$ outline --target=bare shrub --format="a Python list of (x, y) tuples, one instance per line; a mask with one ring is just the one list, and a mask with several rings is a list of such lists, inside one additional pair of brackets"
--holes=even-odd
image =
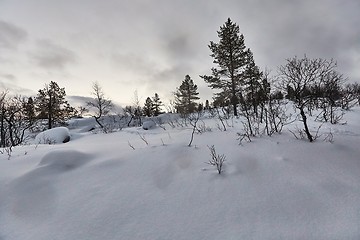
[(95, 120), (101, 128), (104, 128), (104, 124), (100, 121), (103, 117), (109, 114), (113, 107), (113, 104), (111, 100), (106, 98), (104, 93), (99, 83), (95, 82), (94, 82), (92, 86), (92, 90), (93, 90), (92, 94), (94, 97), (92, 100), (87, 102), (87, 106), (94, 109), (94, 112), (92, 116), (93, 116)]
[(201, 121), (200, 125), (199, 123), (197, 129), (198, 133), (211, 132), (212, 130), (212, 128), (208, 126), (207, 127), (204, 121)]
[[(307, 138), (307, 134), (305, 130), (303, 129), (299, 129), (296, 125), (296, 127), (295, 131), (289, 130), (289, 132), (293, 134), (293, 136), (297, 139), (305, 139)], [(311, 133), (313, 137), (313, 141), (314, 141), (320, 138), (323, 134), (320, 133), (320, 129), (322, 128), (323, 124), (322, 124), (320, 125), (319, 125), (316, 131)], [(330, 134), (332, 135), (331, 131)], [(333, 141), (333, 138), (332, 139)]]
[(0, 153), (2, 154), (6, 154), (8, 157), (8, 159), (9, 161), (12, 155), (12, 146), (8, 146), (10, 147), (6, 147), (2, 149), (0, 149)]
[(216, 153), (216, 150), (214, 145), (210, 146), (208, 146), (208, 147), (210, 151), (211, 158), (207, 164), (214, 166), (215, 166), (219, 174), (221, 174), (223, 166), (224, 161), (225, 163), (226, 157), (224, 154), (220, 155)]
[(141, 135), (138, 131), (138, 134), (142, 141), (144, 141), (146, 145), (150, 145), (149, 144), (144, 135)]
[(191, 114), (189, 116), (190, 123), (193, 128), (192, 130), (191, 137), (190, 141), (188, 145), (190, 147), (193, 141), (195, 132), (197, 129), (197, 124), (200, 118), (201, 113), (199, 112)]
[(330, 128), (330, 132), (327, 134), (326, 135), (323, 140), (326, 142), (333, 143), (334, 141), (334, 137), (332, 132)]
[(135, 148), (130, 142), (129, 140), (128, 143), (129, 147), (131, 147), (134, 151), (135, 149)]

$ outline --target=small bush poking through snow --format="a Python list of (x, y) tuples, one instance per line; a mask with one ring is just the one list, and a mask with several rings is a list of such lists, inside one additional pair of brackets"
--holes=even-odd
[(211, 160), (209, 160), (208, 164), (215, 166), (216, 166), (218, 173), (221, 174), (223, 165), (224, 161), (225, 163), (226, 157), (224, 154), (220, 155), (216, 153), (216, 150), (214, 145), (211, 145), (213, 146), (208, 147), (210, 151), (211, 156)]

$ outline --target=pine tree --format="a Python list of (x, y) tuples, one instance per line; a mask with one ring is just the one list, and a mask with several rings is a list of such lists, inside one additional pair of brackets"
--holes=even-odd
[(153, 112), (154, 106), (153, 102), (150, 97), (147, 97), (143, 108), (143, 113), (148, 117), (150, 117), (154, 115), (154, 110)]
[(241, 87), (243, 83), (243, 74), (248, 63), (248, 52), (245, 45), (243, 34), (240, 34), (239, 27), (237, 24), (232, 22), (229, 17), (225, 24), (221, 26), (219, 32), (218, 30), (219, 44), (211, 41), (209, 47), (212, 53), (210, 56), (214, 59), (213, 63), (217, 65), (217, 68), (212, 68), (212, 76), (207, 76), (205, 75), (201, 76), (212, 89), (221, 89), (221, 91), (215, 95), (215, 102), (219, 102), (218, 98), (222, 98), (221, 102), (229, 102), (233, 107), (234, 115), (238, 116), (237, 107), (239, 100), (239, 94), (242, 89)]
[(244, 98), (242, 104), (244, 104), (247, 109), (249, 105), (250, 106), (252, 107), (252, 111), (257, 117), (258, 113), (258, 109), (257, 109), (262, 99), (262, 87), (261, 83), (262, 77), (262, 73), (256, 65), (253, 58), (253, 55), (250, 49), (247, 50), (248, 59), (248, 63), (245, 69), (243, 76), (243, 94), (242, 94)]
[(209, 110), (210, 109), (210, 105), (209, 100), (206, 100), (205, 103), (205, 107), (204, 108), (205, 110)]
[(23, 113), (25, 116), (25, 120), (27, 121), (32, 125), (36, 120), (35, 108), (35, 104), (33, 99), (34, 98), (30, 97), (26, 100), (28, 101), (24, 101), (23, 106)]
[(59, 124), (63, 124), (69, 115), (68, 113), (69, 105), (65, 98), (66, 95), (65, 88), (60, 88), (56, 82), (52, 81), (51, 80), (50, 84), (46, 84), (44, 88), (39, 90), (36, 99), (36, 110), (44, 117), (48, 120), (48, 128), (51, 129), (54, 125)]
[(197, 108), (197, 104), (195, 101), (199, 99), (198, 94), (199, 94), (197, 90), (197, 85), (194, 84), (193, 81), (189, 75), (186, 75), (184, 81), (183, 79), (182, 83), (175, 93), (176, 105), (177, 112), (184, 116), (191, 113), (195, 112)]
[(162, 113), (161, 110), (161, 106), (163, 105), (161, 100), (160, 99), (158, 94), (156, 92), (155, 95), (152, 99), (153, 105), (153, 115), (156, 116), (157, 116)]

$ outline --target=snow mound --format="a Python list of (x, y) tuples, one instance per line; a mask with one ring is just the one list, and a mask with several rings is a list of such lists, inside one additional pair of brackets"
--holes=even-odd
[(89, 126), (85, 126), (81, 128), (76, 132), (80, 133), (84, 133), (89, 132), (97, 128), (96, 127), (95, 125), (87, 125)]
[(70, 133), (68, 128), (64, 127), (58, 127), (56, 128), (50, 129), (40, 133), (35, 137), (35, 143), (40, 144), (54, 144), (65, 143), (69, 141), (70, 141)]
[[(195, 135), (193, 147), (187, 147), (192, 129), (177, 123), (177, 115), (162, 115), (163, 122), (153, 117), (157, 127), (148, 133), (138, 126), (109, 134), (82, 134), (77, 130), (89, 125), (79, 123), (76, 128), (69, 127), (72, 141), (65, 145), (46, 145), (35, 148), (31, 144), (13, 148), (11, 159), (5, 154), (0, 154), (0, 240), (33, 240), (164, 239), (251, 239), (255, 240), (272, 239), (307, 239), (311, 240), (360, 239), (360, 157), (360, 106), (345, 115), (347, 124), (341, 125), (324, 124), (321, 133), (331, 130), (335, 140), (329, 142), (319, 139), (312, 143), (294, 138), (290, 132), (254, 138), (252, 142), (239, 145), (236, 134), (243, 129), (242, 118), (234, 118), (226, 132), (219, 129), (217, 119), (202, 117), (201, 124), (214, 130)], [(208, 146), (216, 147), (217, 154), (226, 154), (226, 160), (223, 173), (219, 175), (214, 167), (207, 164), (211, 158)], [(309, 118), (310, 128), (316, 131), (318, 123)], [(158, 126), (165, 123), (166, 116), (171, 126), (164, 130)], [(288, 125), (290, 129), (297, 128), (298, 121)]]
[[(45, 154), (37, 167), (27, 172), (26, 173), (10, 182), (6, 187), (6, 194), (3, 195), (3, 201), (10, 203), (6, 206), (11, 210), (8, 216), (11, 222), (31, 222), (36, 225), (45, 222), (55, 214), (60, 197), (58, 191), (62, 182), (72, 178), (71, 177), (70, 171), (80, 167), (90, 161), (91, 157), (90, 155), (74, 150), (58, 150)], [(68, 183), (63, 184), (69, 187)]]
[(53, 169), (66, 171), (75, 169), (85, 164), (89, 161), (90, 157), (89, 155), (75, 150), (58, 150), (49, 153), (45, 155), (42, 159), (39, 164), (39, 166), (46, 167), (50, 169)]
[(148, 130), (156, 127), (156, 125), (154, 121), (147, 121), (143, 123), (142, 127), (144, 130)]

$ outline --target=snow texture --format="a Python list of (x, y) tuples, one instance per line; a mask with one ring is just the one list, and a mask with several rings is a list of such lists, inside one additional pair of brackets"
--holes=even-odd
[[(202, 119), (202, 123), (213, 130), (195, 135), (193, 147), (187, 147), (192, 129), (186, 126), (173, 128), (166, 124), (166, 130), (157, 127), (147, 132), (141, 128), (127, 128), (111, 134), (78, 133), (86, 126), (80, 124), (70, 130), (83, 135), (66, 144), (50, 145), (28, 145), (14, 148), (10, 159), (4, 154), (0, 154), (0, 240), (58, 240), (147, 239), (256, 239), (283, 239), (334, 240), (339, 239), (356, 240), (360, 238), (360, 108), (345, 114), (346, 125), (324, 124), (321, 130), (324, 135), (331, 129), (334, 136), (332, 143), (319, 139), (313, 143), (296, 139), (286, 130), (280, 135), (257, 137), (250, 143), (238, 144), (236, 133), (242, 130), (241, 119), (234, 119), (226, 132), (218, 131), (215, 119)], [(207, 164), (211, 154), (207, 146), (215, 145), (218, 154), (225, 154), (224, 171), (220, 176), (214, 167)], [(50, 131), (52, 137), (69, 136), (66, 128)], [(314, 132), (320, 123), (310, 122), (310, 127)], [(296, 122), (287, 128), (301, 127), (302, 122)], [(147, 145), (139, 136), (146, 138)]]

